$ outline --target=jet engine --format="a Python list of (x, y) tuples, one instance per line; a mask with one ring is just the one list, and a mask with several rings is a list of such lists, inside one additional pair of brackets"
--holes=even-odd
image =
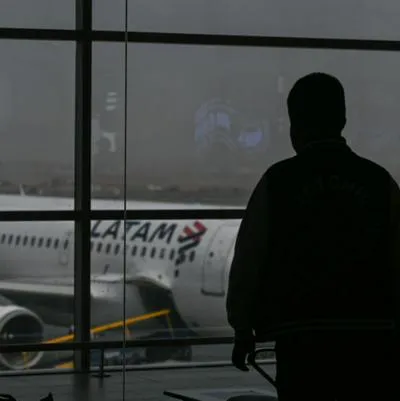
[[(44, 324), (38, 316), (30, 310), (14, 305), (0, 306), (0, 346), (16, 344), (39, 343), (43, 341)], [(10, 370), (18, 370), (31, 368), (38, 364), (42, 358), (44, 352), (34, 351), (30, 352), (0, 353), (0, 366)]]

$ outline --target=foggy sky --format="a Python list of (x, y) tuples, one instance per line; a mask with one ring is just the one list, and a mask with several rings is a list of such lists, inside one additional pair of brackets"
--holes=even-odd
[[(348, 105), (348, 125), (344, 133), (355, 149), (381, 163), (397, 176), (400, 171), (399, 157), (400, 145), (397, 120), (400, 96), (398, 74), (400, 63), (400, 54), (387, 52), (230, 48), (206, 46), (138, 45), (130, 44), (128, 58), (128, 140), (128, 170), (132, 174), (163, 176), (173, 184), (183, 175), (195, 177), (203, 167), (194, 157), (194, 114), (201, 104), (213, 98), (226, 99), (245, 118), (267, 120), (271, 126), (271, 141), (269, 149), (254, 162), (255, 177), (275, 161), (292, 154), (289, 144), (285, 98), (293, 82), (302, 75), (316, 70), (333, 73), (341, 79), (345, 87)], [(130, 30), (340, 37), (392, 39), (399, 36), (398, 15), (400, 4), (394, 1), (333, 1), (211, 0), (136, 0), (129, 3), (129, 26)], [(46, 162), (73, 165), (74, 118), (74, 66), (75, 44), (67, 43), (2, 40), (0, 44), (2, 57), (0, 65), (0, 162)], [(124, 45), (114, 43), (95, 43), (93, 50), (93, 114), (119, 132), (118, 154), (97, 159), (98, 166), (120, 172), (123, 167), (123, 129)], [(74, 28), (74, 0), (2, 0), (0, 4), (0, 27)], [(120, 0), (94, 0), (94, 28), (99, 29), (123, 29), (124, 2)], [(104, 113), (106, 94), (111, 91), (119, 94), (119, 110), (110, 123)]]

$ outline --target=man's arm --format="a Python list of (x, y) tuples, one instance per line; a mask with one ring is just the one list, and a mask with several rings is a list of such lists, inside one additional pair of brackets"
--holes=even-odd
[(260, 273), (266, 264), (267, 233), (266, 228), (268, 220), (267, 178), (265, 174), (258, 183), (250, 198), (246, 211), (238, 232), (233, 260), (231, 265), (226, 306), (229, 323), (235, 331), (235, 337), (239, 339), (245, 339), (252, 338), (253, 334), (253, 316), (257, 311), (257, 307), (259, 291)]

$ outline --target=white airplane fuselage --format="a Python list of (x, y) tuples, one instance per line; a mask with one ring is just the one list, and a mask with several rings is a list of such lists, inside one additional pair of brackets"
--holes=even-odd
[[(239, 221), (211, 220), (145, 220), (141, 221), (97, 220), (91, 224), (91, 263), (90, 267), (92, 300), (91, 326), (98, 326), (123, 319), (123, 305), (125, 296), (125, 318), (143, 315), (167, 307), (163, 304), (166, 294), (171, 294), (176, 310), (190, 329), (202, 335), (225, 334), (229, 332), (225, 314), (225, 296), (228, 272)], [(51, 222), (35, 222), (0, 222), (0, 281), (14, 282), (16, 286), (34, 285), (38, 292), (59, 286), (68, 287), (73, 291), (74, 269), (74, 223), (69, 221)], [(73, 199), (0, 195), (0, 210), (67, 210), (73, 208)], [(50, 303), (28, 301), (23, 306), (35, 310), (46, 323), (69, 326), (73, 323), (73, 310), (59, 307)], [(126, 209), (180, 209), (227, 208), (219, 206), (210, 206), (127, 201)], [(93, 200), (92, 209), (122, 209), (123, 203), (119, 201)], [(150, 320), (140, 325), (141, 333), (148, 334), (161, 328), (158, 320)]]

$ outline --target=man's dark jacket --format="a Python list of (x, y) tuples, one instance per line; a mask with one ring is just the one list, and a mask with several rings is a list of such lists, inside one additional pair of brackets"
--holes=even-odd
[(292, 322), (378, 319), (392, 319), (394, 314), (395, 267), (399, 267), (398, 254), (400, 209), (400, 189), (387, 171), (373, 162), (359, 156), (351, 150), (344, 139), (311, 143), (295, 156), (277, 163), (270, 167), (262, 177), (251, 196), (238, 233), (233, 261), (231, 266), (226, 306), (230, 325), (234, 328), (237, 336), (245, 336), (255, 329), (259, 331)]

